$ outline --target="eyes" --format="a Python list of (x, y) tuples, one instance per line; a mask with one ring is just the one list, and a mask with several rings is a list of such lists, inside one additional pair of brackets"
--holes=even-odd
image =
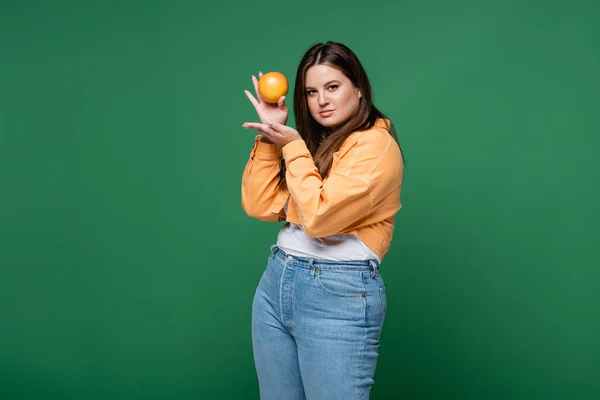
[[(327, 87), (327, 90), (331, 92), (335, 91), (340, 86), (336, 84), (332, 84)], [(317, 91), (313, 89), (309, 89), (308, 91), (307, 89), (307, 95), (310, 96), (311, 96), (317, 93)]]

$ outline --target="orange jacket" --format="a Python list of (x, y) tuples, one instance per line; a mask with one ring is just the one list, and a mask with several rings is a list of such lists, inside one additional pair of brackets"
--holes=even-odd
[[(295, 140), (282, 147), (275, 144), (267, 144), (260, 141), (260, 135), (256, 136), (253, 148), (243, 173), (241, 193), (242, 207), (248, 216), (264, 221), (277, 222), (284, 220), (301, 225), (309, 236), (320, 237), (343, 233), (355, 234), (383, 259), (389, 249), (395, 224), (395, 216), (401, 207), (400, 197), (403, 174), (402, 158), (399, 146), (385, 128), (383, 120), (379, 120), (371, 129), (354, 133), (346, 139), (339, 150), (335, 153), (329, 176), (322, 180), (304, 140)], [(287, 185), (277, 188), (281, 155), (285, 160)], [(289, 198), (287, 215), (284, 210), (284, 205)]]

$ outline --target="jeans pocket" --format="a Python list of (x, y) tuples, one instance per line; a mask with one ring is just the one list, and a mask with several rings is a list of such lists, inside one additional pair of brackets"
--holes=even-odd
[(336, 270), (317, 270), (315, 279), (319, 287), (329, 293), (334, 295), (348, 297), (361, 296), (365, 294), (364, 275), (362, 271)]
[(379, 289), (379, 295), (381, 303), (381, 318), (379, 326), (379, 331), (377, 337), (380, 338), (383, 327), (386, 314), (387, 303), (386, 290), (385, 286), (384, 286)]

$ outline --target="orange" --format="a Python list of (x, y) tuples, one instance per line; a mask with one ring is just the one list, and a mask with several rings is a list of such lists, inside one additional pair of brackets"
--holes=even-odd
[(258, 83), (258, 91), (260, 96), (265, 102), (272, 103), (277, 103), (280, 97), (286, 95), (288, 91), (288, 82), (285, 76), (279, 72), (268, 72), (261, 77)]

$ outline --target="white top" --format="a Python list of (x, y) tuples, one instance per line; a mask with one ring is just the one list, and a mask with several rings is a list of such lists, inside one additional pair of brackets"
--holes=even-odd
[[(295, 255), (301, 257), (321, 259), (336, 261), (375, 260), (380, 264), (381, 261), (376, 253), (371, 249), (355, 234), (339, 234), (318, 238), (309, 236), (301, 225), (287, 222), (278, 233), (277, 246), (285, 252), (291, 255)], [(284, 208), (287, 213), (287, 201)]]
[(341, 234), (318, 238), (309, 236), (300, 225), (291, 223), (286, 223), (279, 232), (277, 242), (277, 246), (287, 253), (301, 257), (331, 260), (336, 261), (373, 260), (380, 262), (379, 256), (354, 234)]

